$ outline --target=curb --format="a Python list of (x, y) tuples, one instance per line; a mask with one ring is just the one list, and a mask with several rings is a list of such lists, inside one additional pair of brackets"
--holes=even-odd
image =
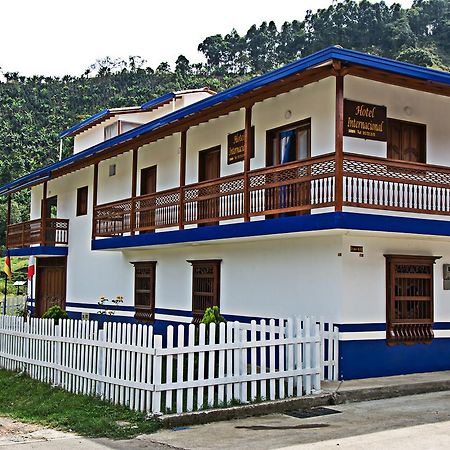
[(370, 388), (352, 389), (336, 392), (293, 398), (225, 408), (212, 409), (187, 413), (162, 415), (157, 418), (163, 427), (172, 428), (181, 426), (196, 425), (269, 414), (278, 414), (293, 410), (304, 410), (322, 406), (377, 400), (442, 391), (450, 391), (450, 379), (440, 381), (404, 384)]
[(333, 396), (335, 401), (332, 404), (338, 404), (377, 400), (413, 395), (444, 391), (450, 391), (450, 380), (446, 380), (429, 382), (421, 382), (370, 388), (357, 389), (338, 392)]

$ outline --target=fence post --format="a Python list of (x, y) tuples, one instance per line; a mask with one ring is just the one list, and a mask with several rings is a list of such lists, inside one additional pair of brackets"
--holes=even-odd
[(313, 357), (312, 366), (315, 372), (313, 376), (312, 383), (312, 388), (314, 392), (320, 392), (321, 388), (321, 353), (322, 341), (321, 336), (320, 325), (316, 323), (315, 318), (312, 323), (312, 327), (311, 331), (314, 333), (314, 337), (315, 341), (313, 345)]
[(154, 335), (154, 345), (155, 353), (153, 365), (153, 380), (152, 384), (154, 385), (155, 389), (152, 393), (152, 410), (153, 414), (157, 414), (161, 413), (161, 382), (162, 356), (157, 351), (162, 348), (162, 335)]
[[(312, 346), (310, 341), (311, 341), (311, 318), (306, 316), (304, 319), (304, 336), (305, 340), (304, 349), (304, 370), (309, 371), (311, 367), (311, 350)], [(311, 374), (307, 373), (309, 374), (304, 375), (304, 379), (303, 384), (306, 396), (311, 394)]]
[[(106, 348), (102, 345), (105, 341), (105, 330), (101, 329), (98, 333), (98, 337), (99, 345), (97, 355), (97, 373), (99, 377), (104, 378), (106, 369)], [(96, 381), (96, 396), (97, 396), (103, 399), (104, 395), (104, 382), (100, 381)]]
[(62, 343), (59, 339), (61, 335), (61, 325), (57, 324), (59, 325), (54, 325), (54, 334), (57, 339), (54, 343), (54, 351), (55, 349), (54, 358), (54, 363), (56, 367), (54, 369), (54, 376), (53, 383), (60, 387), (61, 383), (61, 372), (60, 368), (61, 364), (61, 347)]
[[(339, 331), (338, 327), (333, 327), (333, 335), (334, 349), (333, 356), (334, 360), (333, 369), (333, 380), (336, 381), (339, 379)], [(330, 323), (330, 331), (332, 326)]]

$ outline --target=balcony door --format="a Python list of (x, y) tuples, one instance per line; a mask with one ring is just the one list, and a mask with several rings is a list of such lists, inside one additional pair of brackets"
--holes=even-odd
[(387, 154), (388, 158), (392, 159), (412, 162), (425, 163), (426, 161), (426, 126), (422, 124), (402, 121), (394, 119), (388, 119), (388, 131)]
[[(272, 214), (266, 217), (279, 217), (280, 213), (284, 216), (306, 214), (310, 213), (310, 209), (304, 209), (300, 211), (291, 211), (283, 213), (283, 209), (290, 209), (302, 207), (310, 205), (311, 197), (311, 181), (301, 179), (310, 175), (308, 167), (304, 167), (292, 169), (275, 173), (270, 176), (274, 179), (266, 180), (267, 184), (279, 184), (265, 189), (265, 207), (267, 211), (273, 211), (279, 214)], [(281, 165), (299, 161), (305, 160), (311, 157), (311, 123), (309, 119), (267, 131), (266, 139), (266, 166)]]
[[(155, 198), (151, 198), (140, 201), (139, 217), (138, 223), (140, 229), (151, 227), (155, 227), (156, 211), (156, 202)], [(141, 169), (140, 190), (140, 195), (143, 196), (156, 193), (157, 181), (157, 165)], [(154, 232), (154, 228), (147, 230), (141, 231), (141, 233), (146, 232)]]
[(37, 258), (36, 265), (36, 308), (35, 315), (40, 318), (51, 306), (58, 305), (64, 310), (66, 306), (66, 257), (48, 257), (46, 258)]
[[(199, 152), (199, 182), (212, 180), (220, 178), (220, 159), (221, 147), (218, 146)], [(208, 196), (212, 196), (212, 198), (198, 201), (198, 221), (218, 218), (220, 213), (219, 204), (219, 198), (213, 195), (219, 191), (219, 186), (214, 186), (199, 189), (199, 197)], [(220, 221), (210, 221), (210, 222), (199, 224), (199, 226), (218, 225)]]

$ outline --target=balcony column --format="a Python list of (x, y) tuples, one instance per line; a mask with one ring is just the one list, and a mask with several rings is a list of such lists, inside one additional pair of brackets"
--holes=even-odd
[(335, 116), (336, 114), (335, 133), (335, 212), (341, 212), (343, 207), (343, 137), (344, 115), (344, 78), (339, 69), (336, 74), (336, 109)]
[(245, 107), (245, 117), (244, 140), (244, 221), (246, 222), (250, 221), (250, 201), (249, 180), (250, 162), (251, 158), (253, 141), (252, 138), (252, 110), (253, 104)]
[(95, 209), (97, 205), (98, 189), (98, 162), (94, 164), (93, 183), (93, 202), (92, 215), (93, 213), (92, 222), (92, 239), (95, 239), (96, 235), (96, 224)]
[(187, 133), (188, 129), (186, 129), (181, 132), (180, 153), (179, 184), (180, 182), (179, 199), (179, 218), (178, 216), (179, 229), (184, 229), (184, 189), (186, 182), (186, 160), (187, 138)]
[(136, 203), (135, 199), (137, 192), (137, 179), (138, 157), (138, 148), (134, 148), (132, 152), (132, 171), (131, 200), (130, 223), (131, 236), (135, 234), (136, 214)]
[(41, 231), (40, 235), (41, 235), (40, 239), (42, 247), (43, 246), (45, 246), (46, 236), (46, 229), (47, 207), (47, 182), (46, 180), (43, 184), (43, 196), (41, 206)]

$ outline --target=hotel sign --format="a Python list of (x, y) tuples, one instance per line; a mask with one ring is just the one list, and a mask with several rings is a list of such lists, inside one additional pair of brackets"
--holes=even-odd
[(387, 110), (385, 106), (376, 105), (360, 102), (344, 99), (344, 136), (348, 136), (365, 139), (381, 141), (387, 141), (387, 130), (386, 126), (387, 114)]
[[(229, 165), (234, 163), (239, 162), (244, 160), (244, 148), (245, 134), (245, 130), (239, 130), (239, 131), (232, 133), (228, 135), (228, 141), (227, 164)], [(252, 140), (251, 147), (251, 153), (250, 157), (253, 158), (254, 156), (255, 139), (254, 126), (252, 126), (251, 131)]]

